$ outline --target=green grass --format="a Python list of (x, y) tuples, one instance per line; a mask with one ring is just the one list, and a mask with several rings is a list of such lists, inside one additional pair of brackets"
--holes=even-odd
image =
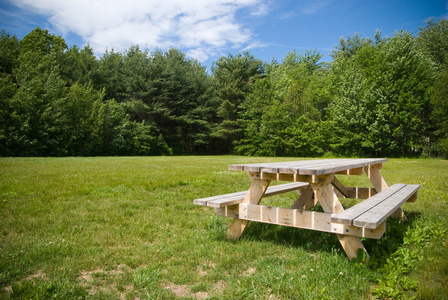
[[(368, 265), (349, 262), (336, 237), (331, 234), (251, 222), (241, 240), (233, 242), (226, 239), (226, 231), (231, 220), (216, 216), (211, 208), (193, 205), (193, 199), (219, 194), (246, 190), (251, 182), (244, 172), (227, 171), (227, 166), (234, 163), (288, 160), (293, 158), (252, 158), (233, 156), (207, 157), (110, 157), (88, 158), (0, 158), (0, 299), (77, 299), (173, 299), (178, 298), (255, 299), (369, 299), (377, 297), (390, 298), (448, 299), (448, 232), (445, 228), (448, 215), (448, 162), (444, 160), (411, 159), (390, 159), (381, 172), (388, 183), (418, 183), (422, 185), (417, 202), (403, 204), (410, 222), (389, 222), (386, 236), (379, 240), (364, 240), (372, 259)], [(349, 185), (359, 184), (370, 186), (367, 177), (363, 176), (340, 176), (341, 181)], [(293, 201), (294, 192), (270, 198), (270, 203), (286, 206)]]

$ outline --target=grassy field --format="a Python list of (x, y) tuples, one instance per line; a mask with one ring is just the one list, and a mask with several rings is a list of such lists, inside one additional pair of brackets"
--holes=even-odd
[[(390, 298), (448, 299), (448, 183), (448, 161), (423, 159), (390, 159), (381, 172), (388, 183), (417, 183), (422, 185), (417, 202), (403, 204), (410, 222), (389, 221), (386, 235), (380, 240), (364, 240), (371, 257), (371, 262), (366, 265), (348, 261), (336, 237), (331, 234), (251, 222), (241, 240), (234, 242), (227, 240), (225, 231), (232, 220), (216, 216), (211, 208), (192, 205), (194, 199), (219, 194), (246, 190), (251, 182), (244, 172), (227, 171), (227, 166), (234, 163), (291, 160), (291, 158), (252, 158), (233, 156), (212, 157), (109, 157), (87, 158), (0, 158), (0, 299), (77, 299), (174, 299), (179, 298), (214, 299), (357, 299)], [(288, 206), (294, 199), (294, 192), (270, 198), (271, 203)], [(339, 177), (346, 184), (370, 184), (365, 176)]]

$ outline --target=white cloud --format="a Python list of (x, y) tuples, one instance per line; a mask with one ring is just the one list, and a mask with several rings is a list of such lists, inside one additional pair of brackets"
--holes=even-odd
[(266, 3), (260, 3), (256, 8), (251, 14), (251, 15), (256, 16), (263, 16), (268, 14), (270, 10), (270, 6)]
[(329, 4), (335, 0), (305, 0), (301, 2), (302, 6), (302, 13), (307, 14), (312, 14), (316, 13), (324, 8)]
[(262, 42), (263, 41), (254, 41), (254, 42), (250, 44), (241, 50), (244, 51), (250, 51), (251, 49), (260, 48), (264, 48), (269, 47), (274, 45), (274, 44)]
[(14, 0), (13, 4), (23, 9), (47, 16), (49, 21), (57, 32), (61, 34), (75, 34), (80, 36), (85, 43), (89, 43), (96, 53), (103, 54), (106, 48), (121, 51), (137, 44), (148, 49), (175, 47), (184, 50), (189, 55), (202, 61), (226, 48), (237, 48), (249, 43), (252, 37), (252, 31), (236, 20), (236, 12), (243, 9), (247, 9), (247, 14), (256, 15), (264, 15), (269, 10), (262, 0), (113, 0)]

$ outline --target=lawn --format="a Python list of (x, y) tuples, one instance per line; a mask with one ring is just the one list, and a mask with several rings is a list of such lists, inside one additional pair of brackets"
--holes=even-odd
[[(389, 298), (448, 299), (448, 231), (446, 227), (448, 216), (448, 161), (431, 159), (389, 159), (381, 172), (388, 183), (417, 183), (422, 185), (416, 203), (405, 203), (403, 207), (409, 222), (388, 221), (387, 232), (381, 240), (363, 240), (372, 258), (369, 264), (349, 262), (336, 237), (332, 234), (251, 222), (242, 238), (235, 242), (226, 239), (226, 231), (231, 219), (217, 217), (211, 208), (193, 205), (193, 199), (219, 194), (246, 190), (251, 182), (244, 172), (227, 171), (227, 165), (236, 163), (289, 160), (293, 158), (261, 158), (234, 156), (201, 156), (197, 157), (106, 157), (84, 158), (0, 158), (0, 299), (77, 299), (174, 299), (178, 298), (217, 299), (358, 299)], [(367, 176), (339, 177), (346, 184), (368, 184)], [(271, 197), (274, 203), (292, 203), (294, 193)]]

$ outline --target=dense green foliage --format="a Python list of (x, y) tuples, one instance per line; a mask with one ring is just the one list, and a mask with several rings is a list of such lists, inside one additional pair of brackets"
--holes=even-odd
[(282, 156), (310, 156), (333, 155), (356, 156), (448, 156), (448, 24), (446, 18), (438, 21), (430, 19), (417, 35), (402, 31), (384, 39), (378, 30), (372, 39), (356, 35), (343, 38), (332, 53), (334, 60), (330, 63), (321, 62), (322, 55), (315, 51), (289, 52), (282, 61), (262, 62), (248, 52), (222, 57), (212, 65), (211, 75), (197, 60), (188, 59), (178, 50), (147, 52), (134, 45), (123, 53), (108, 51), (97, 59), (89, 45), (82, 50), (75, 46), (69, 48), (62, 38), (37, 28), (20, 40), (2, 31), (0, 41), (0, 156), (46, 156), (216, 154), (238, 153), (245, 155)]

